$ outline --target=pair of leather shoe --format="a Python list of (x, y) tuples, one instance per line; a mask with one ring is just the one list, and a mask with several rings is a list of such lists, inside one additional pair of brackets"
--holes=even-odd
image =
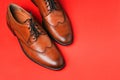
[[(11, 4), (8, 6), (7, 15), (7, 21), (9, 29), (10, 29), (17, 38), (25, 54), (32, 60), (42, 66), (53, 70), (59, 70), (63, 68), (65, 64), (64, 60), (60, 52), (55, 45), (51, 40), (48, 35), (47, 33), (42, 27), (34, 18), (31, 14), (19, 6), (15, 4)], [(72, 42), (72, 32), (70, 22), (68, 18), (63, 10), (57, 0), (32, 0), (32, 1), (39, 9), (40, 10), (45, 28), (53, 39), (60, 44), (65, 45), (71, 44)]]

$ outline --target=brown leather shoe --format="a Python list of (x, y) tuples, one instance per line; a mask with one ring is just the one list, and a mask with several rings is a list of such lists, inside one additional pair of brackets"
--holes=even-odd
[(7, 22), (10, 29), (16, 37), (17, 37), (20, 44), (23, 50), (28, 57), (35, 62), (43, 66), (44, 67), (54, 70), (59, 70), (63, 68), (64, 66), (64, 61), (60, 53), (53, 43), (52, 43), (50, 39), (46, 33), (43, 29), (35, 20), (30, 13), (29, 13), (22, 8), (14, 4), (10, 4), (8, 8), (7, 15)]
[(62, 8), (57, 0), (31, 0), (39, 9), (41, 13), (43, 20), (44, 25), (46, 26), (46, 30), (50, 33), (51, 37), (53, 37), (54, 41), (55, 40), (62, 45), (67, 45), (72, 43), (73, 36), (72, 35), (71, 25), (69, 20)]

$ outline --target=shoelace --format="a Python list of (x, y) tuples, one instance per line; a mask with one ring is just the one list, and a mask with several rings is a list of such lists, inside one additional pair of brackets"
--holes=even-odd
[[(30, 37), (28, 41), (30, 41), (30, 43), (33, 42), (35, 42), (37, 39), (41, 34), (46, 34), (44, 32), (40, 30), (37, 24), (33, 22), (33, 19), (29, 19), (30, 23), (30, 26), (28, 28), (30, 32)], [(31, 39), (32, 37), (32, 41)]]
[(48, 11), (56, 10), (57, 8), (55, 0), (44, 0), (47, 6)]
[(35, 36), (35, 38), (39, 37), (39, 34), (41, 34), (41, 32), (38, 32), (38, 31), (35, 26), (38, 26), (32, 21), (34, 20), (30, 19), (30, 25), (29, 30), (30, 28), (31, 35)]

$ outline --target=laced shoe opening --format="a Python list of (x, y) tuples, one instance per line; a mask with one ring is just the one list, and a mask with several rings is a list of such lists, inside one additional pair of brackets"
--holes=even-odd
[(14, 4), (11, 4), (10, 7), (9, 7), (12, 14), (12, 15), (16, 21), (20, 23), (24, 23), (26, 20), (26, 19), (30, 18), (30, 14), (22, 8)]

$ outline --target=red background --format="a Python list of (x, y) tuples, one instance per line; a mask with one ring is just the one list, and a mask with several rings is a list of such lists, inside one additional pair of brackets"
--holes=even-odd
[(59, 71), (53, 71), (42, 67), (36, 64), (27, 58), (22, 51), (18, 42), (15, 36), (11, 33), (6, 24), (6, 13), (7, 7), (11, 2), (17, 4), (21, 6), (27, 10), (32, 12), (38, 20), (40, 22), (41, 22), (41, 18), (39, 18), (40, 16), (38, 9), (29, 1), (31, 0), (0, 0), (0, 53), (0, 80), (120, 80), (120, 0), (60, 0), (61, 3), (71, 20), (72, 26), (73, 24), (74, 37), (74, 41), (72, 45), (68, 46), (62, 46), (57, 44), (59, 48), (62, 52), (66, 61), (66, 66), (63, 70)]

